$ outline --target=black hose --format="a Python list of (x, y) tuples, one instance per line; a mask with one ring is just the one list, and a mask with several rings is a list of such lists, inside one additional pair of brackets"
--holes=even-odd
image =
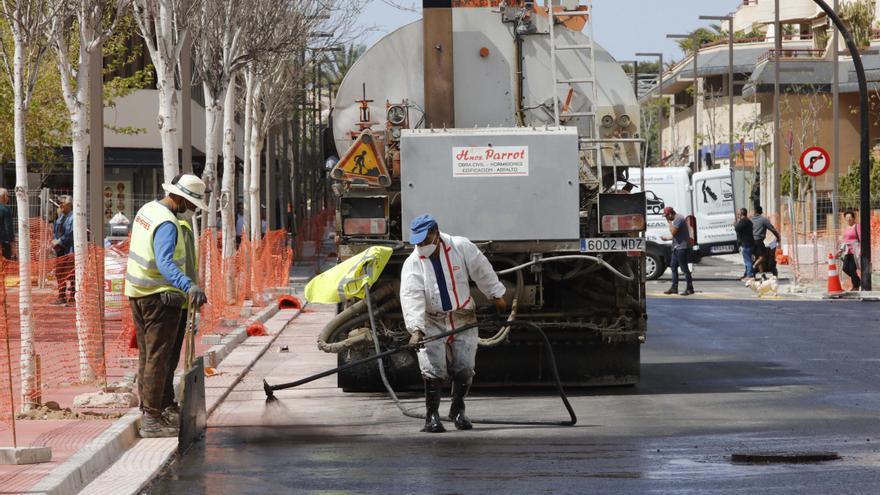
[(405, 416), (418, 419), (424, 419), (426, 415), (405, 409), (390, 384), (385, 373), (382, 358), (400, 352), (416, 349), (427, 343), (439, 340), (480, 326), (489, 328), (506, 326), (533, 330), (540, 335), (546, 348), (556, 387), (564, 406), (570, 417), (569, 421), (528, 421), (501, 419), (471, 419), (473, 423), (488, 424), (538, 426), (575, 426), (577, 418), (562, 385), (551, 343), (542, 329), (534, 323), (525, 320), (479, 322), (470, 324), (432, 336), (426, 337), (420, 342), (381, 352), (376, 331), (375, 316), (372, 308), (370, 290), (367, 284), (364, 301), (366, 301), (374, 347), (377, 354), (354, 362), (291, 382), (271, 386), (264, 378), (263, 383), (268, 402), (275, 400), (274, 391), (292, 388), (374, 361), (378, 361), (379, 372), (385, 387), (397, 407)]
[[(513, 321), (482, 323), (474, 323), (424, 339), (422, 343), (437, 340), (481, 326), (508, 326), (512, 328), (525, 328), (535, 331), (541, 335), (548, 354), (549, 360), (557, 390), (564, 405), (570, 417), (569, 421), (528, 421), (500, 419), (471, 419), (472, 423), (484, 424), (523, 425), (575, 426), (577, 418), (564, 390), (559, 374), (552, 346), (546, 335), (540, 327), (531, 322), (513, 320)], [(403, 415), (418, 419), (425, 419), (425, 414), (411, 411), (404, 408), (388, 380), (386, 375), (382, 358), (378, 357), (378, 364), (379, 372), (383, 383), (389, 395)], [(376, 330), (375, 319), (370, 302), (369, 285), (366, 285), (366, 297), (368, 312), (370, 319), (371, 332), (377, 357), (382, 355)], [(416, 347), (411, 344), (404, 348)]]

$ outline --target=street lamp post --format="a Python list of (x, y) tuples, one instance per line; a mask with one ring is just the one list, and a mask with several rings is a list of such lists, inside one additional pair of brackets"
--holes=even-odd
[(728, 112), (729, 122), (728, 137), (729, 149), (728, 151), (731, 171), (734, 169), (734, 72), (734, 43), (733, 16), (729, 15), (725, 16), (698, 16), (702, 20), (707, 20), (728, 21)]
[[(658, 66), (658, 82), (654, 89), (656, 89), (658, 93), (657, 97), (662, 100), (662, 88), (664, 67), (663, 62), (663, 54), (658, 52), (637, 52), (634, 56), (641, 57), (656, 57), (659, 59)], [(662, 136), (663, 124), (662, 120), (663, 112), (662, 103), (658, 111), (658, 129), (657, 133), (658, 137), (658, 145), (657, 149), (658, 155), (658, 163), (662, 163), (663, 156), (662, 147), (663, 143)], [(654, 91), (652, 88), (652, 94)]]
[(859, 89), (860, 125), (860, 214), (861, 236), (861, 260), (862, 286), (863, 290), (872, 291), (871, 239), (870, 180), (870, 133), (868, 99), (866, 76), (860, 55), (850, 32), (835, 11), (823, 0), (813, 0), (832, 21), (844, 39), (853, 61), (855, 71), (857, 76)]
[[(832, 150), (832, 194), (833, 234), (836, 240), (840, 226), (839, 219), (839, 158), (840, 154), (839, 115), (839, 33), (835, 26), (833, 31), (832, 44), (832, 112), (833, 131)], [(838, 11), (838, 0), (834, 0), (833, 5), (834, 10)]]
[(699, 171), (699, 154), (697, 153), (698, 137), (699, 82), (698, 73), (698, 63), (699, 39), (695, 34), (686, 35), (684, 34), (667, 34), (666, 38), (673, 39), (691, 39), (693, 44), (693, 82), (694, 86), (693, 105), (693, 125), (692, 156), (693, 164), (692, 171), (695, 172)]

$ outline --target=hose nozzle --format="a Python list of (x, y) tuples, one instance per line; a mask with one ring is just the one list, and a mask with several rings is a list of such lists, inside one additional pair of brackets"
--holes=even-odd
[(274, 390), (271, 385), (267, 384), (269, 383), (264, 379), (263, 382), (264, 390), (266, 394), (266, 401), (267, 403), (272, 402), (277, 400), (277, 399), (274, 395)]

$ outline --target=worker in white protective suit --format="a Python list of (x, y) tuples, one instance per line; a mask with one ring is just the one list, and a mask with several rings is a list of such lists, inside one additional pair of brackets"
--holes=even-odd
[[(401, 277), (400, 300), (406, 326), (411, 335), (411, 343), (416, 344), (425, 338), (476, 322), (475, 305), (470, 295), (469, 280), (473, 280), (481, 292), (493, 300), (499, 312), (506, 311), (505, 289), (488, 260), (470, 240), (441, 233), (435, 219), (430, 215), (422, 215), (412, 220), (410, 243), (416, 246), (404, 264)], [(426, 402), (426, 422), (422, 432), (440, 433), (445, 431), (438, 413), (443, 382), (449, 377), (452, 382), (452, 401), (449, 416), (459, 430), (469, 430), (473, 426), (466, 416), (464, 401), (473, 379), (478, 340), (478, 329), (474, 328), (447, 338), (427, 343), (418, 351), (418, 359), (425, 386)]]

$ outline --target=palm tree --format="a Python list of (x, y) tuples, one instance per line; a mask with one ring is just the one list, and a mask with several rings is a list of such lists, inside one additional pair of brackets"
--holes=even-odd
[(352, 44), (333, 52), (328, 64), (322, 66), (324, 84), (329, 84), (337, 88), (347, 73), (356, 61), (366, 50), (366, 46), (359, 44)]
[(694, 40), (698, 41), (698, 46), (713, 42), (727, 37), (727, 32), (718, 24), (712, 24), (708, 27), (700, 27), (689, 33), (689, 37), (678, 40), (678, 44), (681, 50), (688, 54), (693, 52), (694, 46)]

